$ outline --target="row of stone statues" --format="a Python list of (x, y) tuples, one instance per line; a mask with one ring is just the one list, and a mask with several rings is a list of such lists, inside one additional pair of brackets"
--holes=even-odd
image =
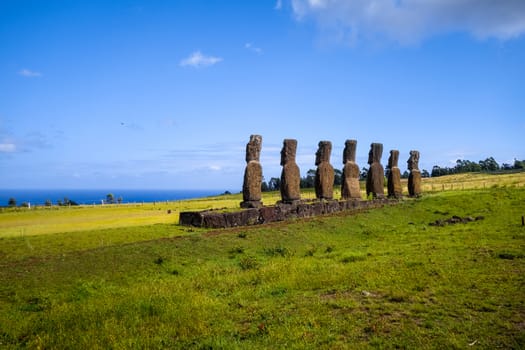
[[(257, 208), (262, 206), (261, 197), (262, 167), (259, 161), (263, 138), (259, 135), (251, 135), (246, 148), (246, 160), (247, 164), (244, 175), (243, 190), (243, 200), (240, 207), (247, 208)], [(293, 203), (301, 200), (300, 187), (300, 171), (296, 161), (297, 140), (285, 138), (281, 152), (281, 164), (282, 168), (280, 190), (283, 203)], [(330, 163), (330, 157), (332, 149), (331, 141), (319, 141), (315, 164), (317, 168), (315, 178), (315, 188), (316, 198), (322, 200), (333, 200), (334, 169)], [(341, 196), (343, 200), (361, 199), (359, 180), (360, 170), (355, 160), (357, 140), (346, 140), (343, 155), (343, 170)], [(369, 169), (366, 182), (366, 195), (378, 198), (384, 198), (384, 167), (380, 164), (383, 151), (383, 145), (379, 143), (372, 143), (368, 158)], [(402, 198), (401, 175), (398, 165), (399, 150), (391, 150), (388, 165), (387, 191), (389, 197)], [(410, 151), (410, 157), (407, 162), (410, 173), (408, 181), (408, 191), (410, 196), (419, 196), (421, 192), (421, 174), (418, 167), (419, 157), (419, 151)]]

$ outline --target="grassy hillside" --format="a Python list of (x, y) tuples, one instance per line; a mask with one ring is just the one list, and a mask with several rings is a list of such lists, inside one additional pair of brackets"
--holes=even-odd
[[(182, 228), (165, 222), (152, 225), (80, 230), (72, 233), (48, 233), (44, 235), (0, 235), (0, 348), (181, 348), (185, 349), (306, 348), (319, 349), (370, 348), (523, 348), (525, 343), (525, 227), (521, 227), (521, 216), (525, 214), (525, 188), (504, 187), (500, 184), (483, 190), (446, 191), (429, 194), (418, 200), (406, 200), (401, 204), (351, 216), (339, 215), (246, 228), (211, 231)], [(428, 224), (455, 216), (476, 218), (483, 216), (483, 220), (437, 226)]]

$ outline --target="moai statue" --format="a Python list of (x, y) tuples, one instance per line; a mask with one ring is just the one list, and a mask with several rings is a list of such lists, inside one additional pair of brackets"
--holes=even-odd
[(345, 144), (345, 148), (343, 154), (343, 162), (344, 166), (343, 171), (343, 179), (342, 183), (341, 192), (342, 199), (361, 199), (360, 187), (359, 182), (360, 171), (359, 166), (355, 163), (356, 154), (356, 150), (357, 140), (346, 140)]
[(295, 160), (296, 158), (297, 140), (293, 139), (285, 139), (283, 142), (283, 147), (281, 151), (281, 166), (283, 167), (281, 177), (280, 189), (282, 201), (284, 203), (292, 203), (301, 199), (300, 190), (300, 170)]
[(421, 173), (419, 169), (419, 161), (420, 155), (419, 151), (411, 150), (410, 152), (410, 156), (407, 162), (408, 168), (410, 172), (408, 180), (408, 192), (411, 197), (415, 197), (420, 196), (422, 192), (421, 189)]
[(402, 198), (401, 175), (400, 170), (398, 166), (399, 152), (398, 150), (390, 150), (390, 156), (388, 160), (388, 176), (387, 181), (388, 197), (397, 198)]
[(245, 169), (243, 187), (243, 200), (240, 204), (242, 208), (258, 208), (262, 206), (261, 198), (262, 198), (261, 192), (262, 176), (262, 167), (259, 160), (262, 144), (262, 137), (259, 135), (251, 135), (248, 143), (246, 147), (246, 159), (247, 165)]
[(371, 148), (369, 152), (369, 156), (368, 163), (370, 166), (367, 177), (366, 188), (367, 196), (371, 195), (375, 198), (384, 198), (384, 169), (380, 162), (382, 156), (383, 146), (381, 143), (372, 143)]
[(334, 170), (330, 162), (330, 158), (332, 147), (331, 141), (320, 141), (318, 145), (319, 147), (316, 153), (316, 162), (317, 168), (315, 178), (315, 186), (316, 198), (320, 200), (325, 199), (329, 200), (333, 199), (333, 188), (335, 173), (334, 175)]

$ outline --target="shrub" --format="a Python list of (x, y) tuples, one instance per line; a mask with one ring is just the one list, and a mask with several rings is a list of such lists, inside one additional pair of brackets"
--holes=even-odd
[(244, 256), (240, 259), (239, 264), (242, 270), (246, 270), (255, 269), (259, 267), (259, 264), (255, 256)]

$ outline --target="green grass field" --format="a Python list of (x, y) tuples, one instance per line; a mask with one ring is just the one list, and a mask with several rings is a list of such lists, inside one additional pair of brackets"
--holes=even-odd
[[(412, 349), (525, 348), (525, 230), (520, 221), (525, 212), (525, 173), (511, 175), (484, 175), (448, 177), (425, 180), (425, 186), (432, 186), (422, 198), (404, 200), (401, 204), (352, 215), (337, 215), (236, 229), (214, 230), (193, 229), (176, 225), (179, 211), (236, 207), (241, 199), (239, 195), (143, 206), (116, 206), (4, 211), (0, 215), (0, 348), (74, 349), (125, 348), (236, 349), (304, 349), (407, 348)], [(482, 216), (483, 220), (439, 226), (428, 224), (454, 215), (475, 217)], [(262, 199), (269, 205), (279, 198), (275, 192)], [(469, 190), (472, 183), (481, 184)]]

